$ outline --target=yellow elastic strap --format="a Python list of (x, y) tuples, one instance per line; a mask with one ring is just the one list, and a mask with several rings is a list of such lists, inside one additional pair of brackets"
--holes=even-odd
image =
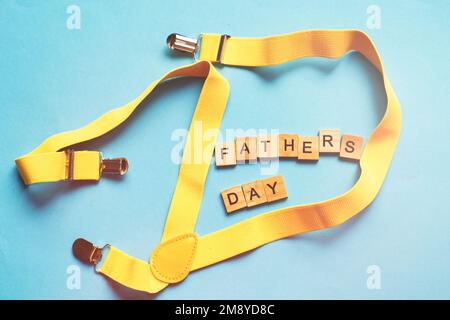
[[(61, 150), (70, 146), (99, 137), (110, 131), (125, 121), (158, 84), (168, 79), (185, 76), (202, 77), (206, 77), (209, 71), (210, 65), (208, 62), (204, 61), (196, 64), (175, 69), (150, 85), (135, 99), (122, 107), (114, 109), (106, 113), (94, 121), (79, 129), (63, 132), (52, 136), (47, 139), (33, 151), (28, 154), (16, 159), (16, 165), (24, 183), (28, 185), (43, 182), (53, 182), (67, 179), (67, 153)], [(98, 180), (100, 177), (100, 153), (96, 151), (77, 151), (74, 153), (73, 170), (73, 180)], [(206, 99), (216, 101), (215, 103), (221, 104), (226, 103), (226, 99), (228, 94), (228, 83), (220, 76), (211, 78), (211, 82), (220, 82), (221, 92), (226, 91), (225, 99), (221, 94), (217, 94), (217, 99), (214, 95), (216, 90), (207, 90), (203, 95)]]
[[(188, 138), (193, 136), (193, 127), (196, 122), (201, 122), (205, 130), (218, 129), (225, 109), (229, 91), (228, 82), (206, 61), (201, 61), (191, 65), (175, 69), (150, 85), (139, 97), (122, 107), (112, 110), (86, 126), (76, 130), (62, 133), (50, 137), (36, 149), (30, 153), (16, 160), (16, 164), (23, 179), (26, 184), (41, 182), (64, 180), (66, 176), (66, 170), (67, 154), (58, 150), (71, 145), (98, 137), (115, 128), (128, 118), (131, 114), (159, 83), (169, 79), (183, 76), (204, 77), (205, 81), (192, 119), (192, 123), (188, 133)], [(192, 163), (191, 159), (196, 147), (193, 143), (187, 143), (184, 149), (179, 176), (169, 212), (163, 238), (170, 238), (179, 233), (187, 233), (193, 231), (200, 206), (205, 182), (210, 162)], [(129, 287), (149, 292), (156, 292), (168, 285), (163, 283), (153, 276), (148, 263), (129, 256), (112, 246), (99, 271), (99, 272)], [(73, 160), (74, 166), (73, 179), (82, 178), (99, 178), (99, 153), (90, 151), (75, 151)], [(215, 142), (218, 131), (212, 130), (211, 141), (203, 141), (201, 147), (204, 155), (208, 150), (208, 145)], [(209, 160), (212, 156), (213, 148), (209, 148)], [(95, 162), (91, 159), (96, 155)], [(178, 214), (184, 211), (188, 214)]]
[[(258, 39), (231, 37), (225, 41), (221, 59), (223, 64), (254, 66), (263, 66), (277, 64), (305, 57), (318, 56), (329, 58), (338, 58), (353, 49), (361, 53), (382, 73), (387, 99), (387, 108), (383, 118), (368, 140), (360, 160), (361, 176), (354, 186), (347, 192), (337, 197), (324, 201), (310, 204), (294, 206), (262, 214), (226, 228), (199, 238), (195, 255), (191, 270), (196, 270), (235, 256), (273, 241), (301, 233), (332, 227), (345, 222), (369, 205), (378, 192), (386, 175), (399, 137), (401, 126), (401, 117), (400, 106), (386, 76), (380, 59), (376, 49), (368, 36), (360, 31), (350, 30), (346, 31), (309, 31)], [(144, 261), (139, 262), (141, 272), (135, 273), (124, 266), (128, 263), (137, 264), (136, 259), (116, 251), (113, 257), (109, 255), (103, 266), (109, 270), (114, 270), (122, 277), (115, 279), (124, 285), (136, 288), (140, 285), (152, 283), (153, 289), (144, 291), (155, 293), (167, 285), (151, 277), (152, 270)], [(205, 34), (202, 39), (202, 46), (199, 58), (216, 61), (221, 36)], [(187, 217), (196, 217), (197, 212), (182, 209), (171, 211), (169, 217), (174, 222), (170, 226), (166, 225), (165, 232)], [(197, 194), (202, 185), (192, 185), (189, 189), (189, 193)], [(167, 233), (174, 237), (179, 230)]]
[[(192, 65), (177, 69), (160, 79), (156, 83), (175, 77), (184, 76), (206, 77), (205, 81), (194, 113), (188, 133), (188, 142), (185, 146), (178, 179), (167, 219), (162, 241), (172, 238), (179, 234), (191, 233), (194, 229), (201, 202), (210, 161), (198, 163), (193, 163), (191, 159), (197, 147), (192, 143), (192, 139), (195, 122), (201, 122), (205, 130), (211, 130), (213, 134), (210, 141), (203, 140), (201, 147), (202, 153), (207, 155), (210, 160), (212, 156), (213, 148), (207, 148), (214, 144), (218, 130), (213, 130), (219, 128), (226, 105), (229, 91), (228, 83), (213, 67), (209, 62), (201, 61)], [(157, 279), (150, 270), (149, 263), (132, 257), (111, 246), (109, 253), (100, 267), (99, 272), (128, 287), (152, 293), (158, 292), (168, 284)], [(177, 254), (177, 256), (183, 255), (184, 251)]]
[(134, 258), (121, 251), (116, 248), (111, 246), (102, 264), (99, 269), (100, 273), (129, 288), (150, 293), (156, 293), (168, 286), (168, 283), (158, 280), (151, 271), (149, 262)]
[(41, 182), (53, 182), (70, 179), (75, 180), (99, 180), (100, 176), (100, 168), (101, 156), (100, 152), (94, 151), (74, 151), (72, 161), (73, 168), (71, 175), (69, 172), (69, 167), (68, 163), (70, 160), (67, 152), (34, 152), (20, 158), (16, 159), (16, 165), (23, 180), (26, 185)]
[[(360, 52), (379, 70), (383, 78), (387, 101), (385, 115), (368, 140), (360, 161), (361, 174), (355, 185), (346, 193), (326, 201), (289, 207), (272, 211), (249, 219), (219, 231), (200, 237), (196, 256), (192, 269), (198, 269), (232, 257), (276, 240), (297, 234), (336, 226), (346, 221), (361, 211), (371, 203), (380, 189), (386, 175), (399, 138), (401, 127), (401, 114), (400, 105), (388, 80), (378, 53), (373, 43), (365, 33), (355, 30), (319, 30), (292, 33), (285, 35), (256, 39), (231, 37), (225, 41), (221, 60), (223, 64), (257, 66), (265, 66), (302, 58), (316, 56), (328, 58), (337, 58), (352, 50)], [(220, 35), (203, 35), (200, 59), (216, 59)]]
[[(178, 234), (193, 232), (199, 211), (205, 183), (213, 148), (207, 148), (214, 144), (226, 105), (229, 92), (228, 82), (217, 72), (210, 62), (200, 61), (191, 65), (175, 69), (147, 87), (141, 95), (129, 103), (121, 107), (110, 111), (86, 126), (76, 130), (60, 133), (47, 139), (37, 148), (30, 153), (17, 159), (16, 164), (25, 184), (63, 180), (67, 178), (67, 153), (59, 150), (80, 142), (93, 139), (110, 131), (125, 121), (158, 84), (169, 79), (186, 76), (206, 78), (192, 120), (188, 135), (188, 141), (192, 141), (195, 122), (201, 122), (205, 130), (211, 130), (212, 134), (209, 141), (202, 141), (201, 149), (203, 154), (208, 156), (209, 162), (192, 163), (191, 158), (197, 146), (191, 142), (186, 144), (184, 151), (178, 179), (163, 235), (163, 240), (171, 238)], [(149, 292), (156, 292), (168, 285), (156, 279), (150, 271), (149, 263), (131, 257), (112, 246), (99, 271), (99, 272), (129, 287)], [(95, 151), (74, 151), (73, 156), (73, 179), (99, 179), (100, 153)]]

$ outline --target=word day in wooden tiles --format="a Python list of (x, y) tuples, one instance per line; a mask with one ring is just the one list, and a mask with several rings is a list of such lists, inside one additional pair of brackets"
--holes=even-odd
[(342, 158), (356, 160), (360, 159), (363, 147), (363, 138), (360, 136), (343, 134), (341, 138), (340, 130), (320, 130), (318, 136), (302, 136), (295, 134), (286, 134), (252, 137), (238, 137), (234, 141), (217, 144), (215, 148), (216, 167), (233, 166), (240, 163), (253, 163), (260, 159), (268, 160), (280, 158), (295, 158), (301, 161), (315, 161), (319, 160), (319, 154), (338, 154)]
[(265, 203), (277, 201), (288, 197), (285, 185), (282, 176), (276, 176), (255, 181), (227, 189), (221, 192), (222, 198), (227, 214), (246, 207), (251, 207)]

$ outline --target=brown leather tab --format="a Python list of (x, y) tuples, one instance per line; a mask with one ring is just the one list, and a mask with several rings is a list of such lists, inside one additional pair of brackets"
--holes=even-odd
[(102, 254), (102, 250), (95, 246), (90, 242), (82, 238), (79, 238), (74, 241), (72, 248), (73, 253), (75, 257), (84, 263), (89, 264), (96, 264), (101, 258)]

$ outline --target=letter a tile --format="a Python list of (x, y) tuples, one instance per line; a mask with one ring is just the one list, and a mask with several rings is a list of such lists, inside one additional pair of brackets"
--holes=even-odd
[(264, 190), (264, 186), (260, 179), (256, 181), (246, 184), (245, 183), (242, 187), (247, 204), (248, 207), (252, 207), (267, 202), (267, 199)]
[(237, 137), (236, 140), (236, 157), (237, 163), (243, 163), (247, 162), (252, 163), (256, 163), (257, 159), (257, 138), (255, 137)]

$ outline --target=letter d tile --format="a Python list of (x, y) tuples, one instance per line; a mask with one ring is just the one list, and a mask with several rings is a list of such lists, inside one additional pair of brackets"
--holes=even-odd
[(243, 208), (247, 206), (243, 191), (240, 185), (228, 189), (221, 192), (222, 199), (227, 213), (230, 213), (238, 210)]

